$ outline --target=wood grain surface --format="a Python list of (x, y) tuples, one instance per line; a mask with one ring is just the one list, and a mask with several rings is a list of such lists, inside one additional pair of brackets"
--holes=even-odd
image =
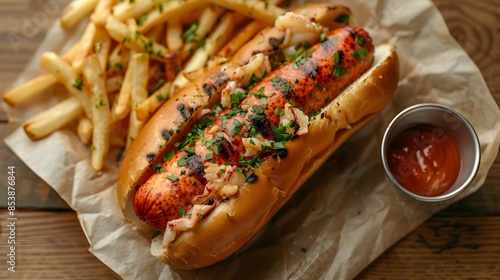
[[(500, 154), (489, 172), (487, 180), (480, 190), (437, 214), (393, 246), (363, 271), (357, 279), (500, 279)], [(23, 198), (18, 201), (16, 232), (18, 273), (8, 273), (3, 256), (0, 268), (0, 279), (116, 279), (120, 278), (88, 251), (88, 242), (82, 231), (76, 214), (68, 209), (67, 205), (47, 184), (40, 180), (1, 143), (0, 148), (0, 168), (7, 171), (7, 166), (15, 165), (18, 178), (18, 196)], [(433, 0), (443, 15), (452, 35), (461, 44), (478, 66), (496, 102), (500, 103), (500, 0)], [(4, 91), (21, 72), (44, 37), (46, 30), (69, 0), (0, 0), (0, 92)], [(3, 222), (0, 231), (0, 252), (4, 257), (9, 248), (7, 244), (9, 233)], [(4, 114), (0, 109), (0, 138), (5, 137), (11, 131)], [(6, 194), (3, 190), (0, 194), (0, 206), (5, 208)], [(7, 212), (3, 208), (0, 212), (0, 221), (6, 221)], [(7, 181), (2, 170), (2, 182)]]

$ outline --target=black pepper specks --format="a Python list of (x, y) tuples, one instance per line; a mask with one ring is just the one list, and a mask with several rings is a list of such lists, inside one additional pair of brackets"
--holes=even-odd
[(170, 132), (165, 129), (163, 130), (162, 130), (161, 134), (163, 138), (167, 141), (169, 140), (172, 135), (171, 134)]
[(203, 86), (202, 86), (205, 93), (210, 96), (215, 92), (215, 89), (210, 85), (206, 83), (204, 83)]
[(223, 73), (219, 73), (216, 77), (214, 82), (214, 86), (218, 88), (224, 84), (229, 81), (229, 77), (225, 74)]
[(190, 118), (191, 114), (184, 104), (182, 103), (181, 103), (177, 105), (177, 108), (185, 119), (186, 119)]
[(250, 184), (253, 183), (257, 182), (258, 180), (257, 174), (256, 176), (253, 172), (252, 174), (251, 174), (246, 178), (245, 182)]
[(287, 150), (285, 149), (276, 149), (275, 152), (277, 156), (281, 158), (285, 158), (287, 155)]
[(155, 154), (151, 153), (152, 154), (147, 154), (147, 157), (146, 155), (148, 162), (149, 162), (153, 161), (155, 157)]
[(283, 39), (279, 38), (271, 37), (268, 41), (271, 46), (272, 46), (274, 50), (278, 49), (280, 44), (282, 43)]

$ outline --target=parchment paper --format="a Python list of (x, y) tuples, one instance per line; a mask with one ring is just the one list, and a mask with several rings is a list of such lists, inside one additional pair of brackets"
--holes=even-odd
[[(262, 232), (232, 257), (216, 265), (196, 271), (177, 271), (166, 266), (150, 255), (148, 240), (142, 238), (123, 220), (117, 204), (115, 192), (118, 165), (111, 155), (107, 171), (95, 173), (89, 165), (89, 148), (83, 146), (71, 130), (58, 132), (43, 140), (35, 142), (30, 141), (21, 129), (15, 130), (4, 142), (38, 175), (57, 191), (78, 214), (82, 227), (90, 243), (90, 251), (123, 278), (128, 279), (315, 279), (351, 279), (389, 247), (439, 210), (477, 190), (483, 183), (498, 151), (500, 139), (500, 112), (479, 71), (465, 52), (451, 37), (439, 12), (430, 1), (351, 0), (331, 2), (346, 5), (352, 9), (358, 25), (365, 27), (377, 43), (390, 41), (397, 45), (401, 63), (401, 80), (393, 101), (385, 111), (344, 145), (303, 187)], [(420, 102), (441, 103), (456, 109), (470, 121), (480, 138), (482, 153), (480, 170), (473, 184), (458, 197), (448, 202), (432, 204), (414, 201), (395, 189), (385, 177), (379, 157), (379, 147), (383, 130), (397, 113), (408, 106)], [(56, 23), (47, 34), (47, 38), (15, 85), (20, 84), (40, 72), (38, 62), (41, 52), (45, 50), (59, 51), (72, 43), (82, 30), (67, 35)], [(11, 122), (17, 124), (58, 99), (44, 97), (22, 110), (9, 108), (3, 104)]]

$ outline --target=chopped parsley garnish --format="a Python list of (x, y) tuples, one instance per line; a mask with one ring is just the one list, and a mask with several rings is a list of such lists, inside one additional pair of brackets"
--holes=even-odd
[(341, 56), (339, 52), (338, 51), (333, 54), (334, 61), (336, 64), (341, 63)]
[(358, 60), (363, 59), (369, 54), (369, 51), (364, 47), (362, 47), (362, 48), (356, 51), (352, 51), (351, 54), (354, 58)]
[(163, 95), (157, 94), (159, 95), (156, 95), (157, 100), (160, 102), (165, 101), (169, 99), (169, 94)]
[(233, 125), (231, 135), (233, 137), (237, 135), (241, 130), (244, 124), (244, 122), (241, 122), (236, 119), (233, 120)]
[(323, 90), (324, 88), (322, 84), (316, 81), (315, 86), (318, 90)]
[(246, 114), (247, 110), (240, 107), (231, 107), (230, 112), (224, 115), (223, 117), (228, 118), (232, 118), (238, 114), (243, 117)]
[(284, 115), (284, 110), (281, 108), (276, 108), (274, 113), (277, 115), (281, 116)]
[(186, 166), (188, 165), (188, 161), (186, 156), (182, 156), (177, 162), (177, 166), (180, 167)]
[(179, 178), (177, 176), (173, 175), (166, 175), (165, 179), (166, 178), (173, 182), (177, 181)]
[(322, 111), (318, 110), (317, 112), (311, 112), (309, 116), (310, 121), (315, 120), (320, 113)]
[(239, 104), (246, 96), (246, 94), (244, 92), (240, 91), (236, 91), (236, 92), (230, 95), (230, 102), (233, 104)]
[(185, 216), (186, 216), (187, 212), (183, 207), (179, 207), (178, 212), (178, 213), (181, 218)]
[(339, 77), (346, 73), (347, 71), (348, 70), (339, 64), (335, 64), (334, 66), (333, 64), (333, 75), (337, 77)]
[(263, 108), (257, 105), (253, 105), (252, 107), (252, 111), (256, 114), (264, 114), (264, 112)]
[(276, 149), (274, 150), (279, 149), (285, 149), (284, 142), (272, 142), (271, 144), (271, 148)]
[(253, 105), (252, 108), (252, 112), (256, 113), (248, 116), (248, 120), (261, 119), (266, 117), (266, 115), (264, 113), (264, 109), (258, 105)]
[(285, 80), (278, 76), (275, 77), (271, 79), (273, 88), (278, 91), (281, 91), (285, 96), (289, 93), (293, 92), (293, 89), (288, 81)]
[(160, 235), (161, 233), (162, 232), (157, 230), (155, 231), (154, 231), (151, 237), (151, 239), (153, 239)]
[(265, 149), (267, 148), (263, 147), (259, 154), (249, 159), (245, 159), (244, 155), (240, 158), (239, 163), (242, 167), (252, 169), (254, 169), (260, 165), (260, 156), (267, 150)]
[(164, 171), (164, 170), (161, 163), (159, 163), (155, 166), (154, 167), (154, 172), (156, 173), (160, 173)]
[(163, 86), (166, 82), (164, 79), (162, 79), (158, 81), (154, 87), (149, 93), (149, 95), (153, 94), (155, 92)]
[(267, 108), (268, 104), (268, 102), (267, 97), (261, 97), (260, 99), (261, 103), (264, 108)]
[(341, 23), (345, 23), (347, 26), (349, 23), (349, 15), (347, 14), (342, 14), (336, 18), (335, 21), (336, 22)]
[(293, 134), (290, 134), (286, 132), (288, 128), (292, 127), (294, 128), (298, 128), (298, 126), (293, 120), (286, 125), (281, 125), (278, 127), (271, 126), (272, 130), (276, 142), (286, 141), (285, 142), (289, 140), (293, 137)]
[[(284, 58), (288, 61), (292, 61), (292, 68), (294, 69), (298, 69), (298, 66), (306, 63), (308, 58), (312, 57), (312, 53), (314, 52), (314, 49), (309, 49), (310, 45), (308, 42), (304, 42), (306, 43), (299, 43), (299, 44), (295, 46), (295, 51), (296, 49), (297, 53), (293, 55), (289, 55)], [(323, 40), (326, 40), (326, 34), (321, 34), (325, 36)]]
[(245, 88), (247, 90), (252, 88), (256, 86), (258, 82), (260, 82), (263, 78), (267, 76), (267, 71), (264, 71), (264, 72), (260, 77), (253, 73), (252, 74), (250, 77), (248, 84)]
[(186, 42), (196, 42), (197, 40), (197, 36), (196, 31), (199, 25), (199, 21), (195, 21), (184, 33), (182, 36), (182, 39)]
[(263, 93), (264, 91), (264, 86), (260, 87), (257, 91), (257, 92), (254, 93), (255, 96), (259, 98), (265, 97), (267, 96)]
[(143, 15), (138, 19), (137, 23), (139, 26), (143, 24), (147, 21), (148, 15), (149, 14), (145, 14)]
[(124, 151), (124, 149), (120, 149), (120, 151), (119, 149), (115, 157), (115, 159), (118, 163), (120, 161), (123, 155)]
[(204, 135), (203, 129), (212, 125), (213, 124), (213, 120), (205, 117), (198, 123), (192, 126), (192, 128), (190, 132), (186, 134), (181, 141), (174, 144), (174, 147), (179, 148), (186, 146), (186, 144), (189, 144), (190, 146), (194, 145), (194, 141), (197, 139), (203, 139)]
[(172, 150), (168, 152), (163, 158), (164, 161), (168, 161), (172, 159), (175, 155), (175, 152)]
[(342, 62), (342, 55), (338, 51), (333, 54), (334, 61), (335, 63), (333, 66), (333, 76), (338, 77), (339, 77), (347, 72), (347, 69), (343, 67), (340, 63)]
[(82, 90), (83, 85), (83, 81), (81, 77), (77, 77), (74, 82), (72, 86), (74, 88), (79, 89), (77, 90)]
[(327, 40), (327, 35), (325, 33), (321, 33), (320, 38), (320, 42), (323, 42)]
[(195, 149), (193, 148), (185, 147), (181, 150), (185, 151), (188, 155), (194, 155), (195, 153)]
[(359, 37), (359, 36), (355, 38), (356, 43), (361, 46), (364, 46), (365, 42), (363, 37)]

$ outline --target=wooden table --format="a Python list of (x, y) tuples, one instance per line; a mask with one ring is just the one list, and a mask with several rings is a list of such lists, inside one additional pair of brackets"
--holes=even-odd
[[(431, 278), (445, 279), (468, 278), (481, 278), (500, 279), (500, 155), (496, 160), (483, 187), (479, 191), (446, 209), (438, 213), (387, 251), (361, 273), (358, 279)], [(9, 273), (4, 260), (9, 248), (6, 242), (9, 232), (4, 225), (8, 212), (2, 209), (0, 217), (2, 224), (0, 239), (1, 262), (0, 279), (57, 279), (61, 278), (80, 279), (113, 279), (118, 277), (88, 251), (88, 243), (81, 229), (76, 216), (50, 187), (40, 180), (1, 143), (0, 149), (2, 185), (7, 181), (6, 176), (8, 166), (16, 166), (17, 186), (17, 197), (27, 198), (17, 201), (16, 246), (16, 274)], [(500, 104), (500, 7), (500, 0), (435, 0), (453, 35), (462, 45), (479, 67), (497, 103)], [(0, 87), (2, 91), (14, 81), (33, 54), (54, 17), (68, 0), (0, 0)], [(4, 138), (10, 131), (4, 113), (0, 111), (0, 138)], [(0, 193), (2, 205), (6, 204), (6, 190)]]

